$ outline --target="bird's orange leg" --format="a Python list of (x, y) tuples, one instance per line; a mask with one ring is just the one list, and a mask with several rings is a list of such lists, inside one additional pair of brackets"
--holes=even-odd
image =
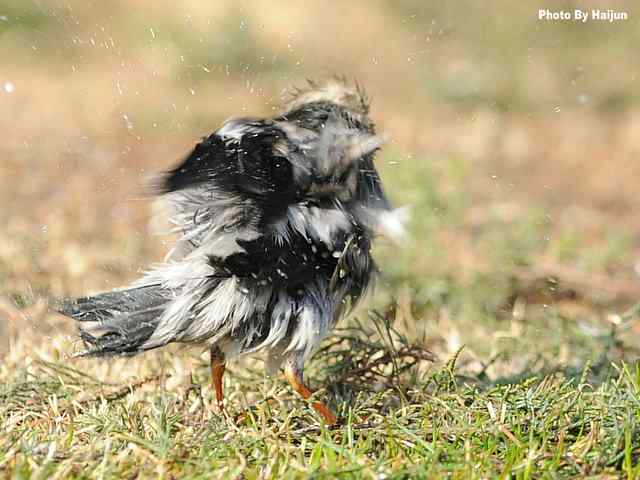
[[(299, 394), (304, 400), (309, 399), (313, 393), (304, 383), (302, 369), (288, 362), (287, 362), (284, 369), (284, 375), (287, 380), (295, 392)], [(337, 423), (337, 419), (333, 412), (323, 403), (315, 401), (311, 403), (312, 408), (323, 418), (326, 424), (333, 425)]]
[(212, 346), (210, 350), (210, 364), (212, 381), (212, 385), (215, 391), (217, 406), (220, 413), (224, 413), (223, 376), (225, 372), (225, 358), (223, 352), (216, 346)]

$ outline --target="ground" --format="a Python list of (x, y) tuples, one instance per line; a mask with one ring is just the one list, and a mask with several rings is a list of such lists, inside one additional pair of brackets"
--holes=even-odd
[[(413, 2), (354, 1), (331, 5), (318, 2), (108, 2), (0, 0), (0, 35), (3, 47), (0, 77), (0, 223), (0, 472), (7, 478), (148, 478), (442, 478), (636, 478), (640, 476), (640, 306), (640, 227), (637, 221), (640, 141), (638, 8), (630, 2), (610, 2), (609, 7), (630, 12), (627, 23), (538, 22), (536, 2)], [(285, 87), (336, 73), (358, 78), (373, 97), (372, 117), (388, 140), (377, 162), (395, 205), (411, 205), (412, 219), (407, 240), (399, 245), (381, 241), (375, 250), (382, 273), (375, 294), (325, 342), (308, 367), (307, 378), (344, 420), (338, 429), (325, 428), (309, 406), (292, 394), (281, 377), (265, 378), (259, 357), (231, 365), (225, 384), (228, 395), (227, 418), (215, 414), (204, 349), (175, 347), (127, 360), (75, 359), (74, 325), (47, 308), (55, 299), (100, 291), (125, 284), (165, 253), (167, 238), (155, 234), (152, 202), (142, 186), (150, 175), (174, 164), (197, 140), (232, 115), (268, 115), (278, 108)], [(593, 8), (597, 2), (557, 2), (557, 8)]]

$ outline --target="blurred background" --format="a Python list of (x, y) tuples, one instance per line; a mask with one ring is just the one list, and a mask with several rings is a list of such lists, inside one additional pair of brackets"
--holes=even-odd
[[(71, 323), (47, 313), (47, 300), (115, 288), (136, 277), (151, 262), (163, 259), (166, 240), (151, 233), (152, 204), (142, 185), (148, 176), (172, 165), (229, 116), (275, 114), (288, 87), (338, 74), (359, 80), (372, 97), (372, 118), (389, 139), (377, 163), (395, 205), (412, 205), (410, 239), (402, 246), (380, 243), (377, 254), (383, 274), (372, 306), (393, 312), (397, 328), (426, 345), (445, 361), (465, 344), (460, 367), (498, 379), (554, 366), (577, 367), (614, 358), (638, 358), (640, 327), (632, 307), (640, 297), (639, 196), (640, 154), (640, 10), (634, 1), (540, 1), (446, 2), (353, 0), (349, 2), (214, 1), (172, 1), (0, 0), (0, 323), (2, 355), (18, 342), (46, 345), (59, 333), (73, 332)], [(538, 9), (608, 8), (628, 12), (627, 22), (538, 21)]]

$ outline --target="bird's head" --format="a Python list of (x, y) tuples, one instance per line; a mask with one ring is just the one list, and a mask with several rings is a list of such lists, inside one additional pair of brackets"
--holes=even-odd
[(275, 144), (275, 151), (288, 159), (292, 167), (292, 178), (299, 191), (308, 199), (319, 200), (329, 200), (333, 198), (343, 201), (349, 201), (356, 195), (362, 169), (372, 162), (373, 153), (380, 147), (382, 141), (376, 136), (348, 126), (339, 120), (331, 118), (318, 131), (314, 131), (298, 127), (286, 122), (279, 125), (285, 133), (286, 140)]
[(278, 143), (275, 147), (292, 163), (295, 182), (301, 186), (306, 196), (312, 199), (329, 199), (333, 197), (342, 201), (348, 201), (356, 197), (368, 170), (373, 171), (373, 155), (382, 143), (367, 115), (369, 110), (368, 100), (362, 89), (357, 86), (352, 87), (339, 78), (322, 85), (310, 82), (308, 88), (295, 90), (289, 103), (287, 111), (275, 120), (281, 130), (285, 133), (286, 141)]

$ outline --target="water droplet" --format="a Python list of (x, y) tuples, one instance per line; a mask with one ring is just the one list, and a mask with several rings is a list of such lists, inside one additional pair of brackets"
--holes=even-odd
[(133, 125), (129, 118), (127, 114), (123, 114), (122, 117), (125, 123), (127, 130), (131, 132), (133, 129)]
[(15, 86), (12, 82), (8, 81), (7, 80), (4, 84), (4, 89), (6, 93), (10, 94), (14, 92), (15, 90)]
[(560, 113), (561, 111), (561, 110), (560, 106), (556, 106), (555, 105), (554, 110), (556, 113)]

